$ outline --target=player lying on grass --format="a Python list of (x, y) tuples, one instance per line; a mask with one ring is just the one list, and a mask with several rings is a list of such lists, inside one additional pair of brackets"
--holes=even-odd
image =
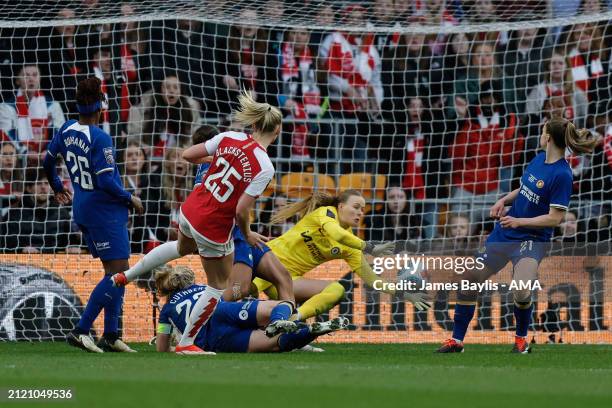
[[(293, 288), (296, 300), (301, 305), (297, 311), (296, 320), (302, 320), (326, 312), (340, 302), (345, 292), (344, 287), (338, 282), (305, 278), (304, 275), (316, 267), (330, 260), (339, 259), (345, 260), (353, 271), (369, 286), (381, 278), (374, 273), (366, 258), (365, 252), (377, 257), (391, 254), (394, 243), (375, 244), (361, 240), (351, 230), (359, 225), (364, 214), (365, 200), (358, 190), (346, 190), (336, 197), (317, 192), (302, 201), (284, 207), (272, 218), (271, 223), (280, 223), (297, 214), (302, 217), (299, 222), (284, 234), (259, 247), (252, 249), (256, 259), (260, 258), (262, 253), (272, 252), (288, 270), (293, 280)], [(419, 311), (431, 308), (424, 293), (401, 292), (403, 297), (414, 304)], [(254, 282), (259, 291), (264, 291), (271, 299), (277, 299), (278, 293), (272, 283), (257, 277)], [(395, 295), (395, 291), (385, 290), (388, 294)]]
[[(483, 251), (475, 256), (482, 258), (486, 268), (479, 271), (475, 270), (467, 271), (462, 278), (477, 282), (482, 282), (498, 272), (511, 260), (513, 267), (513, 281), (519, 283), (518, 289), (512, 289), (516, 330), (515, 343), (512, 352), (524, 354), (531, 351), (526, 339), (533, 312), (532, 290), (519, 284), (526, 284), (536, 281), (539, 264), (546, 254), (553, 230), (563, 219), (568, 207), (572, 190), (572, 171), (565, 158), (565, 152), (568, 148), (575, 154), (591, 152), (597, 142), (586, 129), (577, 130), (571, 122), (560, 118), (553, 118), (544, 125), (539, 144), (545, 151), (538, 154), (528, 165), (521, 179), (520, 187), (499, 200), (491, 209), (490, 216), (499, 219), (487, 240)], [(446, 341), (437, 351), (441, 353), (464, 352), (463, 340), (475, 310), (477, 295), (476, 291), (460, 291), (457, 296), (452, 337)], [(506, 205), (512, 205), (508, 213), (504, 215)]]
[[(348, 319), (340, 317), (324, 322), (318, 322), (308, 325), (299, 321), (294, 332), (282, 332), (269, 337), (261, 328), (283, 317), (278, 308), (282, 302), (252, 300), (240, 302), (229, 302), (221, 301), (206, 324), (202, 327), (195, 339), (195, 344), (202, 349), (214, 352), (283, 352), (301, 348), (320, 336), (345, 328), (348, 324)], [(187, 320), (192, 307), (205, 290), (205, 286), (195, 284), (195, 275), (191, 269), (184, 267), (171, 268), (166, 266), (155, 272), (155, 282), (159, 294), (167, 297), (160, 314), (156, 343), (157, 351), (164, 352), (171, 351), (171, 337), (174, 331), (180, 338), (187, 325)]]
[[(125, 288), (114, 287), (111, 275), (128, 269), (130, 250), (127, 225), (129, 208), (141, 214), (144, 209), (139, 198), (123, 189), (115, 159), (116, 154), (111, 137), (98, 127), (105, 99), (99, 78), (91, 77), (79, 82), (76, 93), (76, 100), (79, 119), (67, 121), (54, 136), (50, 143), (43, 165), (49, 182), (59, 203), (65, 205), (72, 204), (74, 218), (86, 241), (92, 256), (101, 259), (105, 275), (92, 291), (84, 311), (74, 331), (67, 336), (68, 343), (91, 352), (101, 353), (105, 351), (134, 352), (119, 337), (118, 325), (121, 313)], [(56, 159), (62, 157), (69, 171), (74, 191), (74, 200), (64, 186), (56, 171)], [(89, 334), (95, 319), (104, 309), (104, 334), (97, 346)]]

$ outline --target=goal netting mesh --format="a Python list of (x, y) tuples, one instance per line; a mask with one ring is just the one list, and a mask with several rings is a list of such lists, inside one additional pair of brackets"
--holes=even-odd
[[(253, 216), (254, 229), (274, 237), (288, 230), (296, 220), (270, 226), (270, 217), (281, 205), (305, 197), (315, 190), (335, 193), (352, 187), (363, 192), (368, 210), (355, 234), (367, 240), (396, 242), (396, 253), (459, 256), (474, 254), (494, 227), (487, 210), (497, 198), (517, 187), (525, 165), (539, 152), (541, 127), (549, 118), (564, 117), (596, 134), (600, 141), (593, 154), (580, 157), (566, 155), (575, 179), (570, 209), (554, 235), (555, 253), (539, 266), (541, 290), (536, 290), (534, 320), (530, 333), (537, 342), (612, 343), (612, 258), (610, 252), (612, 177), (612, 24), (612, 2), (593, 0), (488, 0), (268, 1), (85, 0), (79, 1), (13, 1), (0, 4), (0, 186), (3, 254), (0, 258), (0, 338), (7, 340), (59, 340), (74, 326), (103, 267), (89, 256), (68, 208), (56, 206), (38, 170), (48, 142), (64, 121), (76, 117), (75, 90), (78, 81), (93, 74), (101, 79), (107, 99), (100, 126), (112, 136), (126, 189), (143, 198), (145, 215), (130, 217), (131, 263), (160, 242), (176, 239), (178, 208), (192, 188), (195, 168), (180, 160), (182, 149), (192, 144), (192, 134), (202, 125), (214, 125), (220, 130), (243, 130), (232, 114), (240, 89), (250, 90), (257, 99), (280, 107), (285, 117), (281, 136), (269, 150), (277, 176), (260, 200)], [(325, 340), (353, 342), (438, 342), (452, 328), (453, 291), (430, 291), (435, 305), (429, 312), (416, 312), (412, 305), (364, 286), (343, 261), (332, 261), (307, 274), (307, 278), (342, 281), (347, 298), (329, 313), (350, 316), (351, 329)], [(507, 289), (482, 291), (469, 341), (486, 342), (508, 341), (513, 332), (512, 297)], [(122, 328), (125, 339), (145, 341), (153, 335), (158, 300), (145, 283), (127, 289)], [(423, 272), (432, 282), (457, 278), (446, 271)], [(204, 282), (199, 260), (190, 256), (178, 262), (192, 266)], [(511, 265), (492, 279), (509, 283)], [(70, 189), (70, 178), (63, 168), (64, 184)], [(382, 275), (394, 281), (395, 270)]]

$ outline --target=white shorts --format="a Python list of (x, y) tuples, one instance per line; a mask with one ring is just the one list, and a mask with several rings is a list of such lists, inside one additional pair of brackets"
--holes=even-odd
[(199, 254), (205, 258), (220, 258), (232, 254), (234, 251), (234, 246), (233, 239), (230, 238), (226, 243), (221, 244), (209, 240), (193, 228), (181, 211), (180, 212), (178, 221), (180, 232), (189, 238), (194, 239), (197, 245)]

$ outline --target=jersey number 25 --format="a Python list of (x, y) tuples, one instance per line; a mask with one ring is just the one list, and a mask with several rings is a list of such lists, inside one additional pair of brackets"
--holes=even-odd
[[(234, 186), (230, 179), (233, 176), (239, 182), (243, 177), (222, 157), (218, 157), (215, 165), (218, 167), (218, 171), (213, 174), (211, 174), (205, 179), (204, 184), (206, 188), (218, 201), (222, 203), (228, 200), (228, 199), (234, 190)], [(223, 194), (219, 193), (221, 189), (221, 184), (227, 188)], [(220, 179), (220, 182), (214, 181)]]

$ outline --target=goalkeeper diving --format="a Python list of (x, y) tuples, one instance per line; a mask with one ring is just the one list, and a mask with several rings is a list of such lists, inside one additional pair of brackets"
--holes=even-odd
[[(351, 269), (371, 288), (374, 282), (382, 280), (373, 271), (364, 254), (376, 257), (391, 255), (395, 243), (374, 244), (362, 240), (353, 234), (352, 229), (359, 225), (364, 214), (365, 200), (359, 191), (349, 189), (334, 197), (317, 191), (304, 200), (285, 206), (271, 219), (271, 223), (279, 223), (297, 214), (301, 217), (300, 221), (288, 231), (282, 235), (257, 248), (252, 248), (255, 259), (261, 258), (261, 253), (272, 252), (289, 272), (293, 280), (293, 289), (296, 302), (301, 305), (293, 319), (302, 320), (327, 312), (341, 301), (345, 292), (344, 286), (336, 281), (310, 279), (304, 276), (311, 270), (328, 261), (338, 259), (346, 260)], [(398, 292), (388, 289), (382, 291), (394, 296), (398, 295), (414, 304), (418, 310), (426, 310), (431, 307), (426, 294), (417, 292)], [(253, 282), (259, 291), (264, 292), (272, 299), (278, 298), (276, 288), (269, 282), (256, 277)], [(382, 285), (386, 288), (390, 285)]]

